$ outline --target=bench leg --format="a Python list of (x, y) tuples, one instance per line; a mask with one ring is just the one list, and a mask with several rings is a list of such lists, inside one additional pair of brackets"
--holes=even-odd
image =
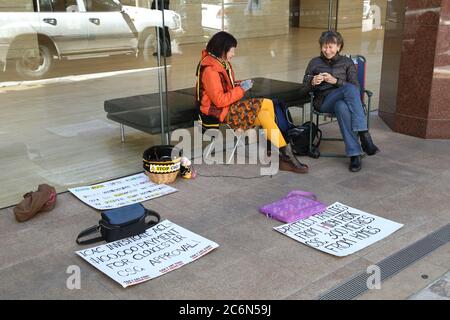
[(303, 124), (305, 121), (305, 108), (303, 104), (302, 109), (302, 120), (301, 124)]
[(125, 141), (124, 126), (123, 124), (120, 124), (121, 140), (122, 143), (126, 142)]
[(210, 157), (212, 152), (212, 147), (213, 149), (215, 137), (210, 138), (212, 139), (210, 144), (208, 145), (204, 151), (203, 156), (204, 159), (209, 160)]
[[(235, 144), (232, 152), (229, 158), (226, 163), (226, 164), (230, 164), (234, 158), (234, 156), (236, 152), (236, 150), (239, 145), (239, 144), (244, 143), (241, 140), (243, 136), (243, 132), (242, 134), (235, 135), (235, 136), (237, 139), (236, 144)], [(244, 145), (245, 147), (245, 144)]]

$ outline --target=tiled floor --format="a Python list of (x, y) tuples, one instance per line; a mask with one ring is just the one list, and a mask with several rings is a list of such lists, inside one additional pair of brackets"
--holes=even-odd
[[(375, 141), (382, 151), (375, 156), (363, 159), (363, 169), (358, 173), (348, 172), (348, 159), (326, 158), (314, 159), (302, 158), (310, 167), (310, 173), (303, 175), (281, 172), (274, 176), (247, 180), (232, 178), (212, 178), (204, 175), (232, 175), (252, 177), (258, 174), (257, 165), (197, 166), (200, 176), (193, 180), (178, 180), (174, 185), (180, 192), (145, 202), (144, 205), (157, 211), (164, 217), (217, 243), (221, 246), (201, 259), (156, 279), (125, 289), (86, 263), (73, 252), (81, 248), (74, 242), (78, 232), (99, 221), (99, 213), (83, 204), (70, 193), (59, 194), (56, 208), (51, 212), (40, 214), (31, 220), (20, 224), (15, 221), (11, 207), (0, 211), (0, 299), (260, 299), (313, 299), (375, 263), (398, 251), (450, 222), (450, 162), (450, 141), (425, 140), (394, 133), (374, 114), (371, 131)], [(324, 203), (339, 201), (367, 212), (404, 224), (403, 228), (386, 238), (350, 256), (339, 258), (309, 248), (272, 230), (279, 223), (258, 213), (258, 207), (277, 199), (294, 189), (300, 189), (315, 192)], [(357, 298), (364, 299), (408, 299), (446, 274), (450, 268), (448, 243), (383, 283), (380, 290), (372, 290)], [(71, 264), (81, 267), (81, 290), (66, 289), (67, 269)], [(323, 127), (327, 133), (337, 130), (337, 123)], [(331, 145), (324, 143), (324, 150)]]
[[(409, 297), (409, 299), (414, 300), (450, 300), (450, 273), (446, 274), (413, 296)], [(447, 256), (450, 256), (448, 249), (446, 252)], [(446, 261), (447, 265), (450, 262)]]

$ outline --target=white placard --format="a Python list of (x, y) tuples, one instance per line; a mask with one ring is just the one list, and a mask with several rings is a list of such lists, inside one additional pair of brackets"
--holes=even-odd
[(386, 237), (401, 228), (404, 225), (348, 206), (338, 202), (335, 203), (327, 207), (327, 210), (323, 212), (302, 220), (276, 227), (274, 229), (290, 237), (295, 240), (321, 251), (337, 256), (346, 256), (362, 249)]
[(82, 201), (98, 210), (104, 210), (117, 208), (128, 205), (145, 201), (151, 199), (169, 194), (179, 190), (164, 184), (156, 184), (150, 181), (148, 177), (143, 173), (141, 173), (119, 179), (90, 186), (85, 186), (67, 189)]
[(145, 233), (135, 236), (112, 242), (92, 248), (80, 250), (75, 253), (120, 284), (125, 288), (157, 277), (174, 270), (203, 256), (219, 246), (217, 243), (213, 242), (167, 220), (165, 220), (146, 230)]

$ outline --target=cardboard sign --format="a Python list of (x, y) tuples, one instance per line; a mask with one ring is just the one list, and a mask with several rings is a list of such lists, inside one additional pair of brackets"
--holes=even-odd
[(192, 232), (173, 223), (168, 220), (164, 220), (158, 224), (146, 230), (145, 233), (91, 248), (77, 251), (76, 254), (120, 284), (125, 288), (157, 277), (174, 270), (203, 256), (219, 246), (217, 244)]
[(150, 181), (148, 177), (143, 173), (138, 174), (119, 179), (90, 186), (86, 186), (67, 189), (83, 202), (99, 210), (104, 210), (117, 208), (128, 205), (141, 202), (166, 195), (177, 191), (179, 190), (163, 184), (156, 184)]
[(337, 256), (346, 256), (362, 249), (386, 237), (401, 228), (404, 225), (368, 213), (345, 205), (336, 201), (335, 203), (327, 207), (326, 211), (312, 216), (306, 219), (283, 225), (273, 228), (277, 231), (288, 236), (295, 240), (318, 250)]

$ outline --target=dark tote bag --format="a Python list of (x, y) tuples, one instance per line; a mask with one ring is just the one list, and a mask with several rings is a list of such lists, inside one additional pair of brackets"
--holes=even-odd
[[(99, 222), (99, 224), (82, 231), (78, 236), (76, 240), (77, 244), (89, 244), (105, 240), (106, 242), (110, 242), (137, 235), (145, 232), (146, 229), (157, 224), (160, 220), (160, 216), (157, 212), (145, 208), (142, 204), (139, 203), (115, 209), (105, 211), (100, 214), (102, 218)], [(84, 240), (79, 239), (95, 233), (100, 233), (100, 236)]]

